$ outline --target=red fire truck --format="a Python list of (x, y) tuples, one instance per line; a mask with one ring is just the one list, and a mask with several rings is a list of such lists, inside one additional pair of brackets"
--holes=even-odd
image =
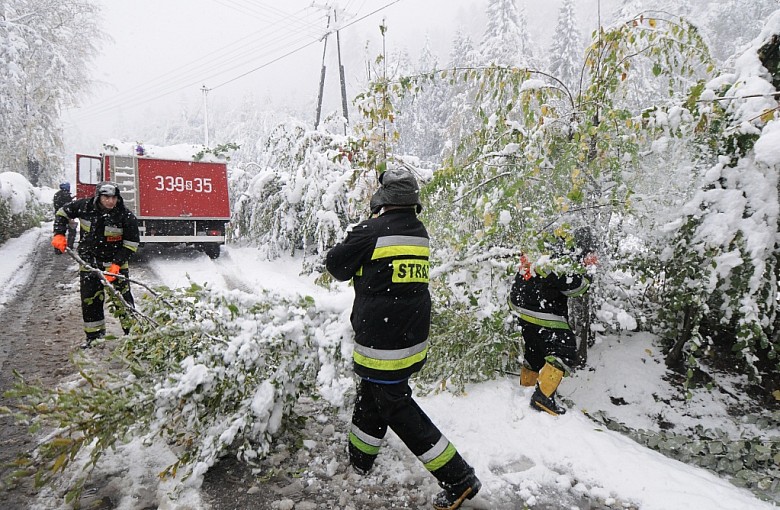
[(165, 151), (133, 145), (130, 150), (123, 150), (114, 145), (106, 145), (108, 150), (99, 156), (76, 154), (76, 198), (94, 196), (96, 184), (101, 181), (112, 181), (118, 185), (125, 205), (138, 217), (141, 243), (184, 243), (195, 246), (213, 259), (220, 255), (220, 246), (225, 243), (225, 229), (230, 217), (230, 210), (226, 163), (199, 161), (192, 159), (168, 159)]

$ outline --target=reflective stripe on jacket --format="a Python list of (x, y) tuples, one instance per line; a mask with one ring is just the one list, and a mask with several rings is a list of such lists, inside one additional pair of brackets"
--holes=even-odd
[(510, 307), (514, 310), (521, 320), (543, 327), (554, 329), (570, 329), (568, 321), (568, 298), (583, 295), (589, 287), (590, 281), (586, 276), (578, 274), (564, 275), (560, 276), (555, 273), (550, 273), (543, 275), (537, 274), (529, 278), (525, 273), (518, 272), (514, 279), (509, 298)]
[(351, 317), (356, 345), (353, 353), (354, 369), (359, 376), (380, 381), (397, 381), (405, 379), (422, 367), (427, 359), (431, 304), (428, 288), (430, 247), (428, 233), (412, 208), (390, 209), (378, 217), (367, 220), (352, 228), (343, 242), (331, 249), (327, 255), (326, 264), (328, 271), (339, 281), (353, 280), (355, 295)]
[(54, 234), (64, 234), (70, 220), (78, 218), (80, 222), (81, 237), (79, 241), (78, 252), (81, 257), (90, 264), (97, 262), (109, 262), (124, 266), (128, 261), (132, 254), (136, 252), (140, 244), (140, 236), (137, 219), (133, 213), (124, 206), (121, 196), (112, 210), (104, 210), (97, 203), (97, 198), (86, 198), (70, 202), (59, 209), (55, 215), (54, 226)]

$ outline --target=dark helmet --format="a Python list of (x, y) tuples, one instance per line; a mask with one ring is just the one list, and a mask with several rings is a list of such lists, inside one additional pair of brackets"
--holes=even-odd
[(65, 191), (70, 191), (70, 183), (68, 182), (63, 182), (59, 184), (59, 189)]
[(422, 205), (419, 198), (420, 190), (417, 182), (413, 174), (408, 170), (401, 168), (393, 168), (385, 171), (379, 176), (380, 186), (371, 198), (370, 205), (371, 211), (376, 212), (386, 205), (405, 206), (415, 206), (418, 213), (422, 211)]
[(580, 256), (583, 257), (590, 253), (597, 251), (598, 246), (592, 230), (589, 226), (585, 226), (576, 229), (574, 233), (574, 239), (575, 245), (580, 251)]
[(115, 183), (108, 181), (103, 181), (98, 183), (96, 187), (95, 196), (98, 197), (103, 195), (108, 196), (113, 196), (120, 197), (119, 187)]
[(550, 251), (553, 258), (572, 257), (581, 260), (589, 254), (597, 251), (597, 242), (590, 227), (586, 226), (576, 229), (570, 237), (566, 237), (562, 235), (557, 235), (545, 241), (545, 244)]

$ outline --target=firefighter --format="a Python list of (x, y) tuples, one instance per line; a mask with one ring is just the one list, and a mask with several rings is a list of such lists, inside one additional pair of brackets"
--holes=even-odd
[(597, 263), (591, 231), (586, 227), (575, 231), (575, 250), (566, 250), (562, 239), (546, 263), (532, 265), (524, 254), (521, 258), (521, 262), (510, 292), (510, 306), (519, 321), (524, 343), (523, 362), (520, 379), (523, 386), (535, 386), (530, 403), (532, 408), (555, 416), (566, 413), (566, 409), (556, 402), (555, 395), (562, 378), (570, 373), (576, 359), (576, 338), (568, 322), (568, 299), (586, 294), (591, 281), (582, 269)]
[[(73, 198), (70, 192), (70, 182), (62, 182), (59, 186), (59, 191), (56, 192), (53, 198), (53, 206), (55, 215), (60, 208), (66, 204), (71, 202)], [(67, 247), (73, 249), (75, 240), (77, 223), (76, 220), (69, 220), (67, 228)], [(55, 254), (61, 254), (62, 252), (55, 249)]]
[[(55, 217), (52, 245), (62, 253), (68, 245), (64, 233), (70, 220), (80, 219), (81, 234), (77, 253), (90, 267), (106, 270), (105, 279), (112, 283), (128, 305), (133, 306), (134, 302), (130, 287), (128, 262), (139, 246), (139, 233), (138, 222), (134, 214), (125, 207), (118, 186), (111, 182), (102, 182), (97, 185), (94, 198), (86, 198), (70, 202), (59, 209)], [(102, 280), (98, 274), (86, 267), (80, 267), (80, 290), (84, 328), (87, 340), (81, 347), (88, 348), (97, 339), (105, 336), (105, 325), (104, 310), (105, 292)], [(120, 321), (125, 334), (129, 331), (131, 316), (126, 312), (120, 315)]]
[(389, 169), (380, 175), (380, 187), (371, 199), (372, 217), (349, 229), (345, 240), (331, 249), (326, 256), (326, 269), (339, 281), (353, 280), (355, 295), (350, 321), (355, 333), (353, 367), (359, 379), (348, 445), (350, 463), (355, 473), (366, 474), (372, 467), (389, 426), (435, 477), (443, 490), (434, 499), (435, 509), (456, 509), (466, 499), (472, 499), (482, 486), (473, 469), (414, 401), (408, 379), (423, 367), (427, 357), (431, 312), (431, 300), (429, 292), (429, 235), (417, 215), (422, 209), (417, 181), (406, 169)]

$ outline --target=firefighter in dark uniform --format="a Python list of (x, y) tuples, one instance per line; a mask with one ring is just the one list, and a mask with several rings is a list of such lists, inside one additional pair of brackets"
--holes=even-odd
[[(73, 200), (73, 197), (70, 192), (70, 182), (62, 182), (59, 186), (59, 191), (57, 191), (53, 197), (53, 206), (55, 215), (60, 208)], [(75, 220), (70, 220), (67, 229), (67, 247), (72, 249), (74, 246), (76, 234), (76, 228), (77, 224)], [(54, 253), (61, 254), (62, 252), (56, 249)]]
[[(125, 207), (117, 185), (110, 182), (102, 182), (97, 185), (95, 197), (73, 201), (60, 208), (55, 216), (53, 246), (64, 253), (67, 243), (65, 233), (69, 221), (78, 218), (81, 232), (78, 249), (79, 256), (90, 266), (101, 269), (108, 273), (104, 276), (116, 289), (130, 306), (135, 305), (130, 287), (128, 260), (138, 250), (140, 240), (138, 222), (134, 214)], [(84, 327), (86, 342), (82, 347), (89, 347), (93, 341), (104, 336), (106, 328), (104, 313), (105, 290), (100, 275), (82, 266), (80, 270), (80, 289)], [(130, 330), (131, 318), (128, 313), (120, 314), (120, 321), (125, 334)], [(115, 275), (122, 275), (118, 279)]]
[(380, 176), (380, 187), (371, 200), (372, 217), (351, 228), (344, 241), (328, 251), (326, 262), (327, 270), (339, 281), (353, 280), (355, 292), (351, 321), (355, 334), (353, 361), (354, 370), (361, 379), (358, 386), (348, 446), (351, 465), (356, 472), (364, 474), (370, 470), (378, 454), (387, 429), (391, 428), (437, 479), (443, 490), (434, 499), (434, 509), (456, 509), (466, 498), (470, 499), (479, 491), (481, 484), (473, 470), (415, 402), (408, 381), (410, 376), (421, 369), (426, 361), (431, 315), (431, 300), (429, 292), (429, 236), (423, 224), (417, 217), (422, 208), (419, 198), (419, 188), (413, 175), (405, 169), (389, 169)]
[(591, 283), (583, 268), (596, 263), (590, 228), (576, 230), (574, 237), (576, 246), (573, 251), (564, 248), (562, 240), (547, 264), (530, 264), (525, 255), (521, 256), (521, 262), (510, 292), (509, 304), (519, 321), (524, 343), (524, 360), (521, 370), (521, 385), (535, 387), (530, 404), (532, 408), (555, 416), (566, 413), (566, 409), (556, 402), (555, 394), (564, 375), (569, 374), (577, 356), (576, 338), (569, 324), (568, 298), (584, 295)]

